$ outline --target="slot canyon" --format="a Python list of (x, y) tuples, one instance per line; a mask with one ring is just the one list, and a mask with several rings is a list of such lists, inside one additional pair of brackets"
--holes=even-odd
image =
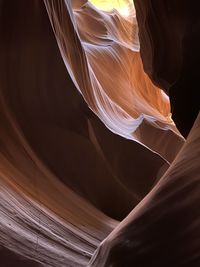
[(200, 58), (200, 22), (198, 1), (178, 0), (0, 0), (0, 267), (200, 267), (200, 99), (198, 90), (200, 82), (199, 66)]

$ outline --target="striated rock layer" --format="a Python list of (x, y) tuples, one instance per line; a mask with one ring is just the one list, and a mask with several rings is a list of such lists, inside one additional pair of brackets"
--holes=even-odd
[[(185, 141), (171, 119), (169, 99), (162, 90), (153, 85), (144, 71), (139, 51), (138, 32), (134, 8), (130, 6), (128, 15), (124, 18), (116, 9), (106, 12), (98, 10), (88, 1), (40, 0), (27, 1), (23, 0), (13, 1), (1, 0), (0, 5), (0, 182), (0, 255), (3, 266), (87, 266), (93, 254), (91, 266), (122, 266), (126, 263), (121, 252), (126, 253), (126, 245), (124, 250), (115, 246), (118, 235), (122, 228), (122, 244), (131, 244), (135, 232), (139, 237), (147, 238), (141, 233), (145, 228), (150, 235), (149, 245), (159, 246), (163, 239), (154, 244), (155, 232), (151, 227), (151, 217), (146, 209), (142, 210), (143, 202), (149, 209), (149, 197), (163, 190), (164, 207), (173, 204), (168, 194), (168, 173), (158, 182), (163, 174), (173, 161)], [(190, 154), (189, 140), (179, 155), (185, 160)], [(138, 214), (138, 209), (144, 215), (141, 225), (135, 224), (134, 214)], [(176, 159), (169, 170), (175, 169), (177, 180), (182, 176), (181, 167), (176, 169)], [(162, 216), (162, 207), (159, 196), (155, 203), (155, 211)], [(198, 162), (194, 159), (194, 163), (188, 171), (192, 176)], [(158, 219), (157, 226), (162, 235), (162, 225)], [(129, 221), (137, 230), (132, 232), (129, 227)], [(176, 183), (171, 192), (178, 192)], [(182, 227), (190, 223), (190, 213), (189, 218)], [(167, 189), (162, 185), (166, 179)], [(129, 262), (139, 263), (131, 258)], [(198, 155), (198, 146), (195, 141), (196, 150)], [(130, 213), (129, 217), (120, 223)], [(198, 130), (194, 130), (195, 136)]]
[[(73, 2), (57, 1), (44, 1), (46, 6), (63, 59), (72, 79), (88, 104), (91, 108), (101, 119), (110, 130), (126, 138), (134, 140), (146, 145), (160, 154), (169, 161), (172, 161), (179, 148), (182, 141), (175, 128), (170, 118), (170, 109), (169, 102), (166, 95), (159, 89), (154, 86), (144, 72), (138, 51), (137, 28), (136, 19), (134, 14), (130, 13), (130, 17), (126, 18), (121, 17), (116, 10), (107, 14), (95, 9), (89, 2), (85, 2), (77, 8), (77, 0), (73, 11)], [(178, 148), (172, 151), (169, 147), (161, 145), (161, 139), (164, 137), (166, 143), (173, 141)], [(148, 131), (148, 138), (144, 133)]]
[(170, 167), (153, 189), (139, 204), (115, 229), (102, 243), (96, 252), (92, 260), (88, 266), (108, 267), (137, 266), (148, 267), (146, 266), (159, 267), (177, 267), (181, 266), (188, 267), (198, 267), (200, 264), (199, 248), (200, 244), (200, 214), (199, 210), (200, 202), (200, 197), (199, 193), (200, 187), (200, 164), (199, 160), (200, 156), (200, 113), (195, 124), (185, 144)]
[[(190, 133), (185, 144), (167, 171), (153, 189), (114, 230), (100, 245), (88, 266), (108, 267), (135, 266), (164, 266), (177, 267), (181, 266), (196, 267), (200, 265), (200, 257), (199, 253), (200, 239), (199, 233), (200, 221), (199, 205), (200, 153), (200, 114), (198, 115), (200, 103), (196, 86), (199, 82), (198, 71), (199, 52), (197, 46), (199, 42), (199, 27), (197, 11), (197, 4), (192, 5), (187, 1), (135, 1), (138, 21), (141, 46), (141, 52), (145, 70), (156, 84), (162, 86), (169, 95), (172, 106), (172, 115), (180, 131), (186, 136)], [(192, 131), (191, 128), (196, 118)]]

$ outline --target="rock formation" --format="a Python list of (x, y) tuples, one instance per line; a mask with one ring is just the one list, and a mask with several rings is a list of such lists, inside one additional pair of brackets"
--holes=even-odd
[(199, 79), (198, 68), (200, 57), (199, 47), (200, 41), (199, 35), (200, 31), (199, 16), (197, 11), (200, 4), (196, 1), (191, 2), (187, 0), (181, 1), (163, 1), (152, 0), (142, 1), (136, 0), (134, 2), (137, 12), (137, 16), (139, 27), (140, 42), (141, 48), (141, 53), (144, 65), (144, 69), (155, 83), (166, 91), (170, 98), (172, 109), (172, 117), (182, 134), (186, 137), (191, 129), (200, 109), (200, 105), (198, 89)]
[[(185, 134), (193, 121), (188, 114), (189, 125), (184, 123), (181, 119), (177, 122), (178, 130), (172, 120), (168, 93), (173, 109), (173, 118), (177, 119), (182, 110), (176, 107), (179, 100), (179, 84), (193, 78), (185, 75), (188, 65), (183, 68), (178, 54), (173, 66), (164, 83), (159, 81), (164, 79), (157, 71), (157, 65), (147, 57), (152, 57), (154, 44), (141, 26), (146, 18), (146, 9), (136, 1), (137, 18), (139, 25), (142, 61), (140, 55), (140, 46), (138, 38), (138, 27), (134, 8), (129, 1), (128, 12), (125, 16), (116, 10), (104, 11), (98, 9), (89, 2), (80, 0), (67, 1), (61, 0), (22, 0), (14, 1), (0, 0), (0, 6), (0, 180), (0, 257), (3, 267), (12, 266), (51, 266), (55, 267), (70, 266), (130, 266), (134, 263), (139, 267), (145, 259), (149, 261), (159, 254), (157, 266), (169, 266), (170, 261), (176, 259), (177, 267), (195, 255), (198, 244), (198, 186), (199, 125), (198, 121), (184, 147), (181, 149), (185, 141), (179, 131)], [(178, 255), (172, 246), (173, 252), (169, 258), (168, 265), (160, 264), (166, 243), (170, 240), (169, 232), (174, 234), (174, 245), (191, 240), (193, 235), (187, 234), (191, 230), (197, 236), (191, 250), (185, 245)], [(183, 223), (177, 223), (173, 215), (189, 217)], [(191, 190), (195, 196), (188, 200), (187, 194)], [(184, 60), (191, 60), (186, 48)], [(143, 69), (143, 62), (145, 69), (156, 85), (153, 84)], [(197, 225), (190, 224), (195, 216)], [(174, 60), (169, 57), (166, 66)], [(156, 86), (163, 86), (164, 92)], [(196, 117), (196, 105), (193, 111)], [(146, 55), (147, 50), (152, 52)]]

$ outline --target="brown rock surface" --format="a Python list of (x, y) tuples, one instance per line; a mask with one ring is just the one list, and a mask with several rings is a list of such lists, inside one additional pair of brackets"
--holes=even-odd
[(11, 1), (0, 1), (0, 158), (0, 256), (3, 266), (51, 266), (55, 267), (74, 266), (86, 266), (98, 246), (125, 217), (152, 189), (173, 160), (184, 142), (170, 117), (170, 107), (168, 98), (160, 89), (153, 85), (145, 73), (140, 59), (136, 20), (134, 12), (127, 18), (122, 17), (117, 11), (103, 12), (96, 9), (87, 1), (69, 1), (59, 0), (45, 1), (37, 0), (29, 1), (25, 0)]
[(170, 98), (172, 109), (172, 117), (181, 132), (186, 138), (195, 120), (200, 109), (200, 105), (198, 85), (200, 81), (198, 68), (200, 57), (199, 47), (200, 43), (200, 31), (199, 16), (197, 11), (199, 8), (199, 2), (195, 1), (191, 2), (187, 0), (180, 1), (148, 0), (138, 0), (134, 1), (138, 22), (141, 50), (141, 54), (144, 65), (144, 69), (155, 83), (166, 91)]

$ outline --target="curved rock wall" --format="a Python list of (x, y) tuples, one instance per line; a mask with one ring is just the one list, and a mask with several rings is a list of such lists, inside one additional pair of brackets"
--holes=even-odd
[(198, 85), (200, 81), (198, 68), (200, 57), (199, 46), (200, 42), (199, 37), (200, 31), (199, 16), (197, 11), (199, 7), (198, 1), (191, 4), (189, 0), (179, 1), (136, 0), (134, 2), (136, 9), (137, 18), (139, 27), (139, 33), (141, 49), (141, 54), (145, 70), (154, 82), (156, 84), (165, 90), (169, 96), (172, 108), (172, 117), (181, 133), (186, 137), (190, 131), (200, 109), (200, 105)]
[(104, 12), (98, 10), (86, 1), (71, 1), (57, 0), (47, 1), (35, 0), (31, 1), (21, 0), (10, 2), (6, 0), (0, 2), (0, 177), (0, 256), (4, 266), (86, 266), (99, 245), (154, 187), (176, 156), (184, 141), (170, 117), (170, 107), (168, 98), (160, 89), (153, 85), (144, 72), (139, 52), (139, 45), (137, 35), (138, 30), (135, 16), (123, 18), (117, 11)]

